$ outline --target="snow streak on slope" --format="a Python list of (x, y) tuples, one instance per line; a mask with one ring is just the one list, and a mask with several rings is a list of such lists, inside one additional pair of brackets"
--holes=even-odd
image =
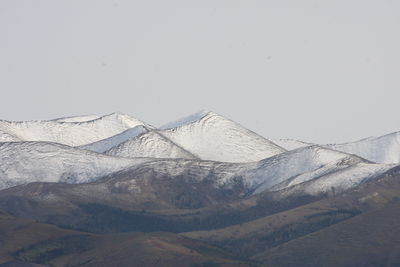
[(360, 140), (355, 142), (340, 144), (336, 144), (326, 145), (330, 148), (348, 153), (357, 155), (371, 161), (378, 163), (400, 163), (400, 132), (396, 132), (384, 136), (378, 137), (373, 137), (365, 139)]
[(297, 140), (291, 139), (272, 139), (270, 140), (279, 146), (289, 151), (289, 150), (293, 150), (299, 148), (314, 145), (311, 143), (309, 143)]
[[(0, 131), (14, 137), (18, 140), (27, 141), (46, 141), (59, 143), (74, 146), (78, 146), (98, 141), (112, 136), (122, 132), (130, 128), (140, 125), (145, 125), (144, 123), (134, 118), (124, 114), (113, 113), (94, 120), (83, 122), (68, 122), (46, 121), (34, 121), (18, 122), (0, 121)], [(10, 141), (5, 138), (0, 141)]]
[(79, 116), (67, 117), (55, 119), (52, 121), (63, 122), (84, 122), (93, 120), (98, 119), (101, 117), (97, 115), (82, 115), (84, 116)]
[(132, 158), (137, 157), (170, 158), (180, 158), (195, 159), (197, 157), (175, 144), (173, 142), (166, 138), (156, 131), (152, 131), (140, 135), (135, 138), (132, 138), (122, 143), (106, 152), (105, 154), (122, 157), (128, 157)]
[(83, 149), (100, 153), (102, 153), (114, 147), (115, 147), (131, 138), (135, 137), (148, 131), (148, 129), (144, 126), (141, 125), (134, 127), (127, 130), (123, 132), (108, 138), (89, 144), (78, 147), (82, 149)]
[(6, 142), (0, 144), (0, 189), (6, 188), (21, 184), (40, 181), (43, 182), (53, 182), (82, 183), (96, 180), (100, 177), (146, 161), (142, 159), (131, 159), (117, 158), (54, 143), (42, 142)]
[[(264, 138), (234, 122), (212, 112), (205, 112), (203, 111), (180, 121), (175, 123), (169, 124), (169, 126), (177, 126), (176, 128), (160, 130), (160, 133), (176, 144), (202, 159), (207, 160), (212, 160), (226, 162), (248, 162), (260, 160), (286, 151), (272, 142)], [(183, 123), (190, 122), (187, 124)]]
[(170, 129), (178, 127), (195, 122), (208, 115), (209, 111), (205, 110), (202, 110), (198, 112), (172, 122), (166, 124), (158, 128), (161, 129)]

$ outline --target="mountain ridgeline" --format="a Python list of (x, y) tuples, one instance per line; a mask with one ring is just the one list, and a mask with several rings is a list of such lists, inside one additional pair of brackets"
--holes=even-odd
[(91, 115), (68, 117), (44, 121), (0, 122), (0, 264), (11, 266), (178, 266), (222, 266), (400, 266), (400, 205), (400, 134), (395, 133), (344, 144), (316, 144), (290, 139), (268, 139), (253, 132), (231, 120), (211, 111), (202, 111), (157, 128), (127, 114), (115, 113), (103, 116)]

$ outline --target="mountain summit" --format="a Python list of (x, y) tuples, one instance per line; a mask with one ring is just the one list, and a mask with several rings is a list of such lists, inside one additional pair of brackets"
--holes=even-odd
[(202, 159), (226, 162), (247, 162), (260, 160), (287, 151), (271, 141), (245, 128), (241, 125), (216, 113), (209, 111), (201, 111), (178, 121), (164, 125), (160, 131), (161, 134), (191, 153)]

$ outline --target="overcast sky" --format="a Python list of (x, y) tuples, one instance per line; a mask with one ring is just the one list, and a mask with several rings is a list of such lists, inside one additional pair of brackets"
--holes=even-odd
[(226, 116), (267, 137), (286, 137), (321, 143), (349, 141), (373, 135), (379, 135), (400, 130), (400, 1), (379, 0), (285, 1), (182, 0), (104, 1), (97, 0), (35, 1), (1, 0), (0, 5), (0, 118), (10, 120), (47, 119), (57, 117), (86, 114), (104, 114), (116, 111), (125, 112), (154, 125), (159, 125), (202, 109), (209, 109)]

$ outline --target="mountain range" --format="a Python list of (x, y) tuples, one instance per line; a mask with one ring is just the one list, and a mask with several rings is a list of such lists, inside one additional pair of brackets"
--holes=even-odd
[[(36, 264), (56, 266), (128, 266), (141, 263), (145, 266), (173, 266), (179, 260), (182, 266), (400, 266), (400, 236), (396, 233), (388, 237), (387, 231), (400, 230), (398, 209), (400, 188), (400, 136), (399, 132), (342, 144), (318, 144), (289, 139), (268, 139), (213, 111), (202, 111), (157, 128), (127, 114), (115, 113), (103, 116), (91, 115), (62, 118), (44, 121), (0, 121), (0, 250), (0, 264)], [(132, 256), (130, 251), (139, 251), (140, 255)], [(367, 231), (381, 227), (372, 235)], [(11, 236), (21, 236), (17, 243)], [(83, 244), (81, 249), (73, 249), (79, 244)], [(329, 240), (329, 245), (324, 244), (324, 239)], [(324, 256), (315, 256), (315, 251)]]

